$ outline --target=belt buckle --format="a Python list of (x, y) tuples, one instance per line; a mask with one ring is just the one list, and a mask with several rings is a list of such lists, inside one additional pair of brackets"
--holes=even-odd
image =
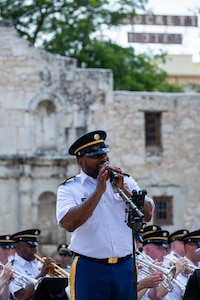
[(118, 257), (110, 257), (112, 258), (108, 258), (108, 264), (116, 264), (118, 261)]

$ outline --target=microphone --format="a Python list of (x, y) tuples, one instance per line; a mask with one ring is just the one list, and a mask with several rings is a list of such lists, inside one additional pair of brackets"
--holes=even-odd
[(111, 180), (118, 179), (119, 177), (118, 173), (113, 170), (109, 167), (107, 168), (108, 174)]
[(200, 255), (200, 248), (197, 248), (195, 251), (196, 254)]

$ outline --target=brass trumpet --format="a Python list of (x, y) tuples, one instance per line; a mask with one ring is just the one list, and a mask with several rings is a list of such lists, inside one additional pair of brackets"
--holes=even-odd
[[(176, 268), (177, 267), (173, 266), (169, 269), (161, 267), (155, 264), (154, 260), (150, 257), (147, 255), (142, 254), (144, 253), (138, 252), (136, 250), (137, 259), (141, 265), (142, 266), (146, 269), (149, 268), (149, 269), (161, 271), (161, 273), (163, 273), (164, 280), (163, 281), (161, 284), (169, 291), (171, 291), (172, 290), (174, 285), (175, 285), (181, 289), (182, 295), (184, 294), (185, 290), (185, 286), (176, 279), (175, 278)], [(142, 258), (138, 258), (138, 257), (140, 254)], [(150, 272), (149, 273), (150, 275)]]
[[(22, 285), (22, 282), (21, 284), (20, 280), (27, 281), (31, 283), (35, 286), (35, 290), (37, 286), (40, 282), (41, 282), (43, 278), (36, 279), (28, 276), (17, 271), (13, 269), (12, 270), (14, 274), (14, 280), (18, 285)], [(4, 270), (4, 266), (2, 265), (0, 265), (0, 276), (1, 276)]]
[[(186, 269), (191, 273), (193, 273), (196, 269), (200, 269), (198, 267), (191, 265), (193, 264), (188, 264), (188, 262), (185, 266)], [(170, 257), (164, 256), (164, 259), (168, 260), (170, 263), (174, 265), (178, 259), (179, 258), (172, 259), (168, 258)]]
[(178, 287), (179, 287), (182, 293), (182, 295), (184, 295), (186, 287), (185, 285), (184, 285), (176, 279), (174, 277), (172, 280), (172, 283), (176, 285)]
[[(51, 276), (63, 278), (69, 277), (70, 274), (66, 271), (64, 270), (56, 264), (52, 262), (51, 264), (53, 268), (47, 273)], [(43, 258), (42, 259), (39, 255), (35, 254), (34, 255), (40, 262), (44, 263), (45, 261), (45, 257)]]
[(192, 274), (196, 269), (200, 269), (199, 268), (190, 264), (186, 264), (186, 270), (187, 268), (189, 272), (190, 271)]
[(143, 254), (144, 253), (140, 253), (141, 257), (141, 259), (138, 254), (137, 259), (137, 260), (142, 267), (146, 269), (151, 269), (155, 271), (159, 271), (163, 274), (164, 274), (167, 281), (172, 282), (173, 279), (175, 275), (176, 271), (175, 265), (169, 269), (167, 269), (158, 265), (156, 265), (153, 259), (148, 256)]

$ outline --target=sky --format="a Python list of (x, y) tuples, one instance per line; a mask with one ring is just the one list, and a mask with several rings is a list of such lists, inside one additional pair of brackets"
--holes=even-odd
[[(145, 52), (149, 50), (157, 53), (161, 49), (165, 51), (169, 54), (183, 54), (192, 55), (192, 62), (200, 62), (200, 14), (197, 14), (197, 7), (200, 11), (200, 0), (166, 0), (168, 1), (160, 0), (149, 0), (148, 4), (146, 7), (147, 9), (151, 9), (155, 15), (176, 15), (187, 16), (198, 15), (198, 27), (163, 26), (153, 25), (155, 26), (139, 25), (127, 25), (123, 26), (119, 29), (112, 30), (112, 39), (117, 43), (121, 45), (126, 47), (133, 46), (136, 52), (136, 53)], [(129, 43), (127, 38), (128, 32), (132, 32), (132, 31), (136, 32), (169, 33), (173, 33), (182, 34), (182, 44), (178, 45), (170, 44), (145, 44)], [(143, 12), (137, 12), (140, 13), (145, 13)]]

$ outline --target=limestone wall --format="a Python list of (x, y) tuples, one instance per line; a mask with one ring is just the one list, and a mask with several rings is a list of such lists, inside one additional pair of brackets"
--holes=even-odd
[[(67, 155), (67, 148), (81, 134), (91, 130), (100, 129), (106, 130), (108, 135), (108, 142), (112, 151), (110, 155), (111, 163), (122, 168), (125, 172), (130, 174), (137, 180), (141, 187), (147, 190), (149, 196), (171, 195), (174, 199), (173, 215), (174, 224), (165, 228), (171, 231), (182, 227), (192, 229), (199, 228), (199, 217), (200, 213), (198, 189), (200, 185), (200, 153), (199, 149), (200, 131), (200, 94), (175, 94), (119, 91), (113, 91), (113, 78), (111, 70), (93, 69), (78, 69), (74, 59), (50, 54), (35, 48), (26, 41), (19, 37), (17, 33), (9, 23), (1, 22), (0, 27), (0, 165), (0, 187), (1, 201), (0, 222), (1, 234), (10, 233), (27, 228), (38, 227), (42, 230), (41, 242), (44, 246), (45, 251), (52, 251), (51, 246), (69, 239), (69, 235), (63, 230), (58, 228), (55, 217), (55, 204), (58, 185), (67, 177), (74, 175), (78, 172), (78, 167), (74, 158)], [(158, 152), (147, 150), (145, 146), (144, 117), (144, 111), (162, 111), (162, 149)]]

